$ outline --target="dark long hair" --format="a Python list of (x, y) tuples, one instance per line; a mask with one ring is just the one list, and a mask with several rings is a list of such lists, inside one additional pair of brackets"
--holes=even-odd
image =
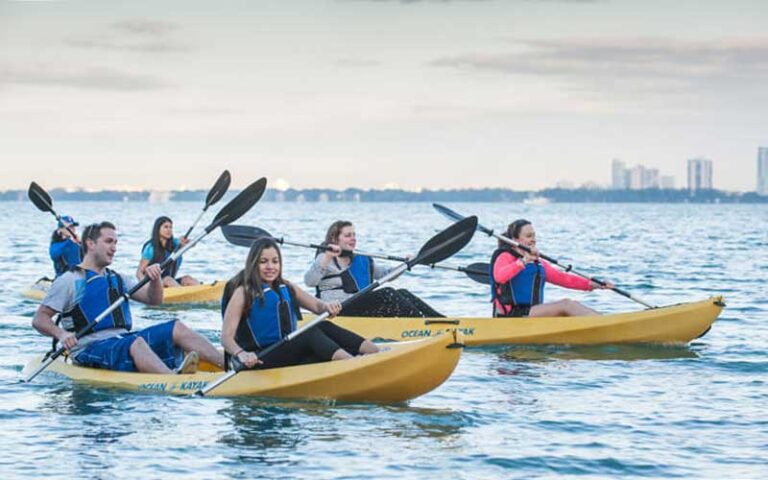
[(162, 245), (162, 242), (160, 238), (160, 229), (163, 224), (167, 222), (173, 224), (172, 220), (166, 216), (160, 216), (155, 221), (152, 230), (150, 242), (153, 248), (153, 257), (150, 263), (160, 263), (166, 258), (166, 253), (169, 255), (173, 253), (174, 249), (174, 239), (172, 235), (167, 241), (166, 245)]
[[(518, 239), (521, 231), (523, 227), (527, 225), (531, 225), (531, 222), (525, 219), (517, 219), (508, 225), (505, 235), (508, 238), (514, 240)], [(512, 249), (511, 245), (499, 240), (498, 244), (499, 248)]]
[(263, 282), (259, 275), (259, 263), (263, 250), (270, 248), (274, 248), (277, 252), (280, 263), (280, 272), (270, 286), (274, 292), (279, 292), (280, 285), (285, 284), (291, 289), (291, 293), (295, 296), (293, 285), (283, 279), (283, 258), (278, 244), (271, 238), (264, 237), (257, 240), (252, 245), (246, 260), (244, 269), (232, 279), (232, 293), (238, 286), (242, 286), (244, 291), (244, 303), (243, 316), (247, 316), (250, 311), (254, 301), (258, 298), (259, 304), (263, 306), (264, 298)]

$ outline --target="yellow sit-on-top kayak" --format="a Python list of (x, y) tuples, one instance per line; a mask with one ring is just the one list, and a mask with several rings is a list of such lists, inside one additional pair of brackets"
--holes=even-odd
[[(164, 289), (164, 293), (163, 304), (184, 304), (207, 303), (214, 303), (220, 301), (226, 282), (226, 281), (219, 280), (209, 284), (204, 284), (192, 286), (169, 287)], [(42, 277), (31, 286), (21, 293), (25, 297), (34, 300), (42, 300), (53, 282), (50, 278)]]
[[(380, 345), (384, 349), (378, 353), (344, 360), (263, 370), (242, 371), (210, 392), (207, 396), (248, 396), (323, 399), (382, 403), (401, 402), (420, 396), (438, 387), (451, 375), (459, 360), (462, 346), (461, 335), (454, 330), (445, 334), (416, 341)], [(201, 365), (205, 370), (193, 374), (173, 375), (120, 372), (76, 366), (60, 357), (45, 370), (55, 372), (78, 382), (143, 392), (154, 392), (166, 394), (189, 395), (226, 374), (209, 365)], [(29, 361), (22, 374), (27, 375), (41, 364), (42, 356)]]
[(336, 317), (333, 322), (366, 338), (402, 341), (434, 336), (449, 329), (458, 329), (464, 336), (464, 342), (467, 346), (501, 344), (595, 344), (618, 343), (686, 343), (705, 334), (718, 316), (725, 305), (722, 297), (718, 296), (706, 300), (626, 313), (597, 316), (569, 317), (509, 318), (402, 318)]

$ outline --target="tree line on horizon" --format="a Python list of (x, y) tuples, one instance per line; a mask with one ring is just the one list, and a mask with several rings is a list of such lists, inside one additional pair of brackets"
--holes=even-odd
[[(323, 189), (290, 189), (282, 191), (268, 188), (264, 201), (309, 202), (498, 202), (520, 203), (524, 202), (541, 203), (547, 202), (560, 203), (758, 203), (768, 203), (768, 196), (762, 196), (754, 192), (730, 192), (713, 189), (693, 191), (682, 189), (604, 190), (579, 188), (575, 189), (551, 188), (535, 191), (521, 191), (499, 188), (435, 190), (409, 191), (397, 189), (367, 190), (351, 188), (345, 190)], [(95, 191), (52, 189), (49, 193), (59, 201), (99, 201), (144, 202), (152, 200), (153, 191), (127, 191), (113, 190)], [(162, 197), (163, 201), (204, 201), (208, 190), (167, 191)], [(27, 201), (27, 192), (23, 190), (0, 191), (0, 201)], [(234, 195), (238, 191), (232, 191), (227, 195)]]

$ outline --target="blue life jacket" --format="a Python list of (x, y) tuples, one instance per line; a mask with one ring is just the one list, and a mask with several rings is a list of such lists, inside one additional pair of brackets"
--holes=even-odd
[(49, 256), (53, 262), (56, 278), (81, 262), (81, 255), (80, 246), (75, 242), (70, 239), (66, 239), (61, 241), (52, 242), (49, 247)]
[[(331, 278), (340, 277), (343, 286), (327, 290), (336, 290), (340, 289), (349, 294), (353, 294), (365, 288), (373, 282), (374, 278), (374, 270), (373, 259), (367, 256), (361, 255), (354, 255), (348, 268), (338, 274), (327, 275), (321, 279), (323, 280)], [(333, 258), (337, 268), (342, 269), (336, 258)], [(320, 298), (320, 290), (318, 286), (316, 289), (316, 296)]]
[(496, 282), (493, 276), (494, 265), (499, 256), (503, 253), (509, 253), (518, 258), (522, 257), (514, 251), (500, 248), (495, 251), (491, 259), (489, 272), (491, 280), (491, 301), (498, 300), (502, 305), (514, 307), (519, 306), (531, 306), (543, 303), (544, 299), (544, 289), (546, 282), (546, 272), (543, 266), (538, 262), (528, 263), (525, 268), (507, 282), (502, 284)]
[(256, 352), (282, 339), (297, 328), (298, 310), (298, 305), (293, 296), (290, 288), (285, 285), (280, 285), (279, 290), (275, 291), (267, 285), (263, 285), (263, 301), (254, 298), (253, 304), (247, 318), (241, 318), (235, 334), (235, 341), (246, 351)]
[[(183, 257), (178, 257), (169, 267), (163, 270), (162, 278), (169, 277), (175, 278), (180, 268), (183, 261)], [(162, 258), (158, 264), (165, 260), (179, 247), (180, 243), (179, 239), (173, 238), (173, 249), (170, 251), (166, 249)], [(155, 256), (154, 247), (151, 240), (147, 240), (143, 245), (141, 249), (142, 254), (149, 245), (152, 255), (148, 262), (152, 263), (152, 259)]]
[[(104, 275), (98, 274), (89, 270), (85, 270), (85, 290), (79, 303), (70, 311), (62, 313), (62, 318), (71, 317), (73, 321), (73, 331), (78, 331), (94, 320), (126, 292), (121, 276), (107, 268)], [(129, 305), (126, 300), (119, 307), (97, 323), (88, 333), (114, 328), (123, 328), (129, 331), (132, 327), (132, 319)]]

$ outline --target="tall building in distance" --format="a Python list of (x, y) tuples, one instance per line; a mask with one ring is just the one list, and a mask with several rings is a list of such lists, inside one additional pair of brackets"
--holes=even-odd
[(670, 176), (662, 176), (657, 168), (648, 168), (642, 165), (637, 165), (631, 168), (627, 168), (625, 163), (617, 158), (612, 161), (612, 183), (611, 188), (615, 190), (637, 190), (667, 188), (674, 188), (674, 178)]
[(688, 190), (692, 192), (699, 190), (713, 189), (712, 174), (712, 161), (704, 158), (693, 158), (688, 160), (687, 167)]
[(768, 196), (768, 147), (758, 147), (757, 166), (757, 187), (756, 192), (760, 195)]
[(628, 174), (625, 163), (618, 159), (613, 159), (612, 164), (612, 189), (617, 190), (623, 190), (628, 188)]

